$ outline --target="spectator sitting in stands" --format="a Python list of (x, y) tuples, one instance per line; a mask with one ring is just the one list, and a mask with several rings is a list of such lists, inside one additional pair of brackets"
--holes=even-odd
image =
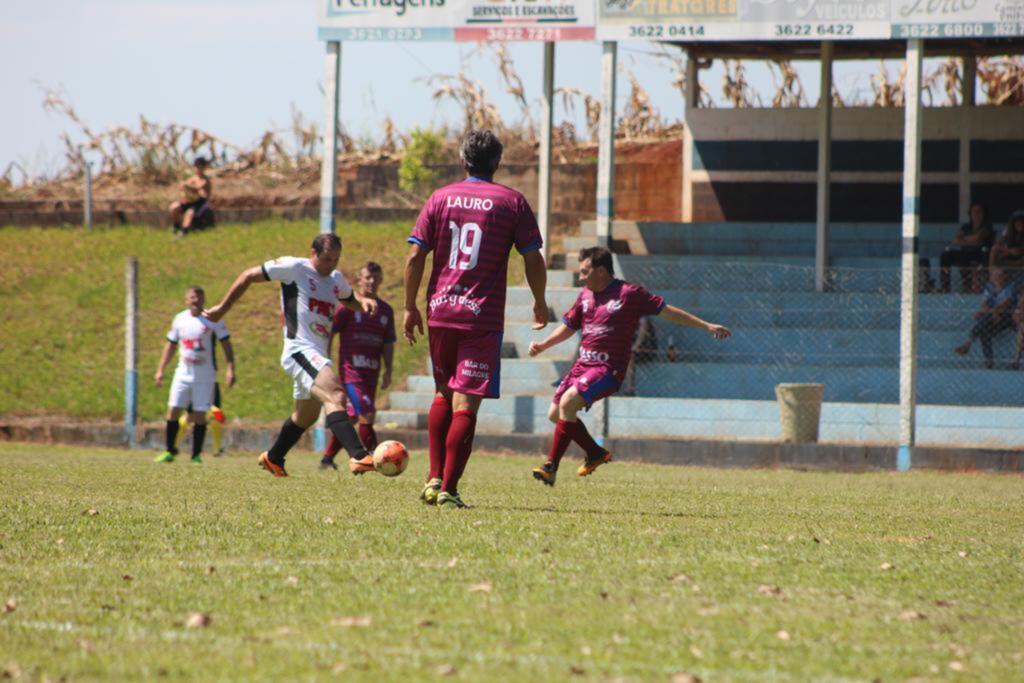
[[(990, 250), (994, 235), (986, 208), (981, 202), (973, 202), (970, 208), (970, 220), (961, 226), (952, 243), (946, 247), (940, 257), (939, 290), (946, 293), (950, 291), (951, 268), (956, 265), (960, 271), (962, 293), (972, 290), (972, 266), (984, 266), (988, 264)], [(930, 291), (934, 285), (930, 277), (930, 262), (928, 258), (923, 257), (918, 261), (923, 274), (924, 291)]]
[(1018, 210), (1011, 214), (1006, 229), (995, 242), (992, 248), (990, 258), (990, 268), (1000, 267), (1008, 271), (1009, 279), (1019, 290), (1023, 284), (1024, 274), (1024, 210)]
[(623, 396), (636, 396), (636, 371), (637, 365), (646, 364), (658, 360), (658, 346), (654, 327), (646, 316), (639, 319), (638, 328), (631, 347), (631, 360), (624, 375), (623, 386)]
[(195, 159), (193, 165), (195, 173), (180, 185), (181, 194), (178, 201), (172, 203), (169, 207), (170, 215), (175, 234), (179, 232), (186, 234), (192, 230), (212, 227), (215, 221), (210, 202), (212, 194), (212, 181), (205, 173), (208, 163), (206, 158), (200, 156)]
[(981, 308), (973, 315), (977, 321), (972, 328), (969, 339), (955, 349), (956, 353), (964, 356), (969, 352), (974, 340), (980, 338), (985, 359), (985, 367), (989, 369), (994, 368), (992, 341), (997, 334), (1013, 327), (1012, 313), (1017, 302), (1016, 289), (1008, 280), (1007, 274), (1001, 268), (992, 268), (991, 279), (984, 287)]
[(1012, 318), (1016, 326), (1016, 344), (1014, 357), (1010, 364), (1010, 369), (1019, 371), (1021, 358), (1024, 353), (1024, 296), (1021, 296), (1017, 306), (1014, 310)]

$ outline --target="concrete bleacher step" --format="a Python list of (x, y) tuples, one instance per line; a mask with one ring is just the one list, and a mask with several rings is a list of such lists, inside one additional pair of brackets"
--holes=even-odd
[[(701, 223), (614, 221), (611, 230), (611, 240), (624, 244), (627, 252), (635, 254), (729, 254), (814, 256), (816, 227), (814, 223), (755, 223), (747, 222)], [(837, 257), (881, 257), (898, 258), (901, 252), (902, 229), (899, 223), (848, 223), (832, 222), (829, 227), (830, 253)], [(947, 224), (921, 224), (919, 232), (922, 255), (937, 257), (957, 229)], [(576, 238), (566, 242), (566, 248), (578, 248), (577, 243), (593, 243), (596, 233), (595, 221), (584, 221)]]
[(428, 425), (426, 412), (421, 412), (401, 410), (381, 410), (376, 412), (376, 424), (384, 426), (389, 429), (426, 429)]
[[(780, 383), (824, 383), (826, 401), (885, 403), (896, 403), (899, 399), (899, 368), (880, 369), (876, 367), (820, 366), (801, 362), (790, 364), (778, 360), (772, 364), (756, 365), (738, 365), (696, 362), (637, 366), (637, 384), (640, 395), (661, 397), (769, 400), (774, 399), (774, 386)], [(1005, 369), (1004, 358), (996, 370), (956, 369), (922, 366), (917, 372), (917, 399), (919, 403), (942, 405), (1020, 406), (1024, 373)]]

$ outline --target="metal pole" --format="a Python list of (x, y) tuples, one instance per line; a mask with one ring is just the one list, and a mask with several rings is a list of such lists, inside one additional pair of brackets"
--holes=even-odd
[(125, 412), (124, 435), (129, 448), (137, 447), (136, 427), (138, 415), (137, 411), (138, 399), (138, 373), (137, 369), (138, 355), (138, 299), (137, 295), (138, 277), (138, 265), (136, 257), (128, 257), (126, 263), (125, 278), (126, 296), (125, 319)]
[(820, 78), (821, 93), (818, 105), (818, 146), (816, 220), (815, 285), (816, 291), (821, 292), (828, 290), (827, 271), (829, 264), (830, 175), (831, 167), (833, 51), (833, 42), (823, 41), (821, 45)]
[(335, 233), (335, 213), (336, 193), (335, 189), (337, 148), (339, 119), (339, 104), (341, 65), (341, 44), (337, 41), (328, 41), (326, 46), (324, 94), (325, 102), (324, 133), (324, 142), (321, 173), (320, 233)]
[(963, 221), (965, 216), (969, 219), (969, 211), (971, 199), (971, 186), (970, 179), (971, 157), (972, 120), (976, 101), (975, 93), (976, 85), (977, 61), (973, 54), (964, 54), (963, 59), (963, 70), (960, 114), (961, 118), (960, 126), (958, 178), (958, 219)]
[(905, 85), (905, 113), (902, 233), (903, 239), (902, 259), (900, 345), (900, 439), (897, 457), (897, 469), (902, 472), (911, 468), (911, 452), (915, 442), (915, 431), (918, 271), (918, 240), (920, 217), (921, 88), (923, 40), (918, 39), (907, 40), (907, 73)]
[(92, 227), (92, 187), (91, 164), (87, 161), (84, 165), (84, 178), (85, 182), (84, 195), (84, 226), (86, 231), (91, 231)]
[(614, 138), (616, 87), (617, 43), (613, 41), (604, 41), (603, 46), (602, 62), (601, 107), (599, 125), (596, 224), (596, 243), (606, 246), (610, 244), (611, 226), (614, 216)]
[(543, 242), (543, 254), (546, 261), (549, 250), (549, 231), (551, 207), (551, 178), (554, 74), (555, 42), (545, 42), (543, 49), (543, 84), (541, 106), (538, 184), (538, 221)]
[(692, 177), (693, 165), (694, 140), (689, 113), (696, 108), (699, 97), (698, 73), (696, 60), (691, 50), (686, 49), (687, 56), (684, 89), (684, 98), (683, 115), (684, 125), (682, 147), (682, 197), (681, 218), (683, 222), (693, 222), (693, 182)]

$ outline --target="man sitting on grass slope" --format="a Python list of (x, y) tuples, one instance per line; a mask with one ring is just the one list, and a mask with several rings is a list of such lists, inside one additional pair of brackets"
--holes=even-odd
[(584, 287), (558, 327), (544, 341), (530, 343), (529, 354), (533, 358), (582, 330), (579, 357), (557, 388), (547, 416), (556, 425), (547, 463), (533, 469), (533, 477), (550, 486), (554, 485), (559, 464), (570, 442), (575, 441), (585, 452), (585, 463), (578, 468), (578, 476), (588, 476), (599, 466), (612, 460), (612, 454), (597, 444), (577, 417), (579, 410), (617, 392), (630, 360), (632, 341), (642, 316), (655, 315), (676, 324), (704, 329), (717, 339), (726, 339), (731, 333), (728, 328), (707, 322), (679, 308), (666, 304), (663, 298), (652, 294), (642, 287), (615, 278), (611, 253), (605, 247), (595, 246), (579, 251), (579, 275)]
[(357, 295), (341, 273), (336, 271), (341, 252), (341, 241), (338, 235), (327, 233), (314, 238), (308, 258), (282, 257), (248, 269), (239, 275), (222, 301), (203, 314), (212, 321), (219, 321), (241, 297), (252, 283), (274, 280), (281, 282), (281, 306), (284, 329), (284, 347), (281, 359), (282, 368), (294, 379), (294, 413), (285, 421), (273, 447), (259, 456), (259, 465), (277, 477), (288, 477), (284, 467), (285, 456), (306, 430), (318, 418), (322, 404), (326, 411), (326, 425), (350, 455), (349, 469), (355, 475), (373, 470), (372, 458), (361, 442), (346, 413), (345, 392), (338, 375), (331, 367), (328, 348), (336, 302), (372, 317), (377, 311), (377, 300)]

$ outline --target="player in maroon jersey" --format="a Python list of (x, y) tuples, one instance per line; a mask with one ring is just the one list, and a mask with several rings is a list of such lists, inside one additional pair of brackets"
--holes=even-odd
[(545, 300), (546, 268), (542, 252), (542, 240), (533, 211), (521, 193), (492, 181), (501, 159), (502, 145), (491, 131), (471, 131), (463, 140), (459, 153), (468, 178), (435, 191), (425, 205), (408, 240), (412, 245), (406, 262), (404, 337), (415, 344), (417, 329), (423, 335), (423, 321), (416, 301), (429, 252), (433, 252), (432, 268), (427, 288), (427, 326), (436, 393), (428, 415), (430, 472), (420, 499), (444, 507), (465, 508), (457, 487), (471, 453), (478, 409), (483, 398), (498, 398), (500, 390), (500, 356), (504, 321), (507, 263), (513, 245), (523, 257), (527, 281), (534, 297), (534, 330), (547, 325), (549, 310)]
[(579, 254), (579, 275), (584, 287), (558, 327), (544, 341), (530, 343), (529, 354), (533, 358), (582, 330), (579, 357), (557, 388), (548, 415), (556, 425), (547, 463), (533, 469), (534, 477), (550, 486), (554, 485), (559, 464), (570, 442), (575, 441), (585, 452), (585, 460), (578, 470), (578, 476), (588, 476), (599, 466), (610, 461), (613, 455), (597, 444), (577, 416), (578, 411), (617, 392), (630, 361), (632, 340), (642, 316), (654, 315), (679, 325), (704, 329), (717, 339), (725, 339), (731, 335), (729, 328), (707, 322), (679, 308), (667, 304), (662, 297), (652, 294), (643, 287), (615, 278), (612, 255), (606, 248), (597, 246), (581, 250)]
[[(376, 448), (378, 439), (374, 429), (376, 388), (379, 378), (381, 390), (390, 386), (394, 345), (396, 339), (393, 308), (377, 295), (383, 277), (382, 268), (377, 262), (369, 261), (359, 271), (356, 288), (362, 298), (377, 300), (377, 312), (371, 316), (360, 311), (356, 312), (339, 305), (334, 316), (332, 335), (337, 335), (339, 342), (339, 375), (348, 397), (348, 415), (357, 425), (359, 436), (366, 449), (371, 452)], [(332, 433), (320, 467), (324, 469), (338, 469), (333, 459), (342, 445)], [(352, 461), (357, 466), (372, 469), (372, 465), (365, 465)]]

